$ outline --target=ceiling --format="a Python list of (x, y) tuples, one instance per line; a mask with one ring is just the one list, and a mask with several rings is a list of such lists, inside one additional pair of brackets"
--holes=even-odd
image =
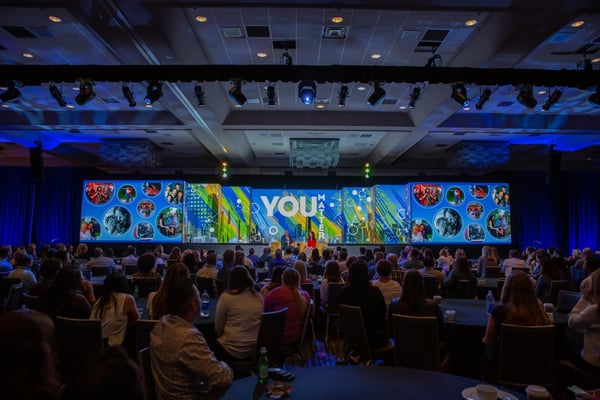
[[(41, 142), (45, 166), (91, 167), (110, 173), (148, 172), (152, 173), (219, 174), (221, 162), (228, 162), (230, 174), (271, 175), (321, 175), (328, 169), (290, 166), (290, 141), (295, 139), (336, 140), (336, 175), (359, 176), (366, 161), (379, 176), (467, 175), (482, 176), (490, 172), (547, 171), (552, 152), (561, 152), (563, 170), (600, 170), (600, 106), (588, 102), (595, 85), (540, 85), (522, 80), (519, 70), (586, 70), (600, 80), (600, 7), (597, 0), (487, 1), (483, 7), (475, 0), (297, 2), (213, 1), (87, 1), (0, 1), (0, 84), (5, 90), (11, 78), (8, 66), (30, 67), (43, 66), (50, 71), (34, 84), (25, 80), (17, 100), (0, 104), (0, 166), (29, 165), (29, 149)], [(420, 72), (465, 68), (505, 71), (496, 83), (488, 77), (485, 84), (464, 74), (464, 82), (471, 108), (464, 108), (451, 98), (451, 84), (438, 79), (377, 79), (378, 67), (419, 67)], [(48, 76), (66, 66), (103, 66), (100, 76), (80, 76), (93, 80), (96, 98), (81, 106), (75, 102), (80, 83), (60, 77), (53, 79), (68, 104), (61, 108), (50, 95)], [(299, 97), (300, 66), (332, 67), (341, 77), (317, 82), (314, 104), (303, 104)], [(158, 66), (182, 70), (181, 81), (155, 76), (162, 84), (163, 96), (147, 108), (144, 103), (148, 80), (139, 78)], [(285, 72), (264, 80), (248, 79), (242, 71), (277, 66), (283, 71), (282, 54), (287, 51), (294, 64)], [(538, 104), (530, 109), (516, 101), (519, 85), (531, 83)], [(235, 70), (238, 76), (215, 79), (203, 72), (209, 66), (246, 66)], [(239, 108), (227, 93), (237, 79), (248, 102)], [(387, 95), (376, 106), (367, 103), (376, 79)], [(133, 89), (137, 105), (131, 108), (122, 93), (123, 82)], [(541, 107), (556, 88), (563, 94), (547, 112)], [(345, 107), (338, 107), (341, 85), (349, 87)], [(475, 106), (485, 88), (492, 92), (481, 110)], [(307, 150), (309, 160), (319, 159), (319, 141)], [(199, 107), (193, 88), (202, 86), (205, 106)], [(422, 90), (414, 108), (407, 107), (414, 88)], [(275, 86), (275, 106), (267, 103), (267, 86)], [(369, 67), (374, 80), (364, 80), (357, 67)], [(138, 67), (115, 79), (123, 65)], [(439, 55), (432, 67), (424, 68), (433, 54)], [(340, 24), (331, 21), (337, 16), (344, 18)], [(506, 71), (515, 71), (507, 80)]]

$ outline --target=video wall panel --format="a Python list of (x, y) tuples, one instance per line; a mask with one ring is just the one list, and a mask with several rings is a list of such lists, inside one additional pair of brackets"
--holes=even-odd
[(373, 194), (371, 188), (363, 187), (349, 187), (342, 189), (344, 233), (344, 243), (352, 244), (373, 243), (377, 243), (375, 227), (374, 206)]
[(194, 184), (186, 183), (186, 203), (184, 209), (184, 227), (185, 225), (183, 240), (187, 242), (219, 243), (219, 205), (222, 188), (220, 184)]
[(375, 211), (375, 225), (377, 242), (387, 244), (408, 243), (410, 239), (410, 204), (408, 194), (409, 185), (374, 185)]

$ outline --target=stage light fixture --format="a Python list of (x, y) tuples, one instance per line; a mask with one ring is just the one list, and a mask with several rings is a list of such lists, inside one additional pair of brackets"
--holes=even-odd
[(419, 98), (421, 94), (421, 88), (415, 86), (411, 92), (408, 105), (408, 108), (413, 109), (416, 107), (416, 103)]
[(85, 79), (80, 79), (80, 85), (79, 92), (75, 98), (78, 105), (84, 105), (92, 100), (97, 96), (93, 90), (94, 83), (88, 78)]
[(5, 103), (10, 102), (15, 100), (21, 96), (21, 93), (17, 87), (16, 83), (12, 80), (8, 85), (7, 89), (1, 94), (0, 95), (0, 103)]
[(231, 98), (240, 106), (244, 105), (247, 101), (246, 97), (243, 93), (241, 87), (242, 84), (241, 81), (234, 81), (232, 86), (229, 91), (229, 97)]
[(340, 88), (338, 95), (339, 96), (338, 101), (338, 107), (343, 108), (341, 107), (345, 107), (346, 103), (346, 100), (348, 96), (348, 92), (349, 90), (347, 85), (342, 85)]
[(223, 179), (228, 177), (228, 166), (227, 162), (222, 162), (221, 170)]
[(542, 111), (547, 111), (559, 100), (562, 95), (562, 91), (557, 89), (555, 89), (550, 95), (547, 100), (542, 106)]
[(194, 88), (194, 95), (196, 98), (198, 107), (202, 108), (205, 107), (205, 95), (202, 87), (200, 84), (196, 84)]
[(149, 81), (148, 83), (146, 96), (144, 100), (147, 105), (151, 105), (152, 104), (161, 98), (163, 94), (162, 89), (162, 82), (158, 81)]
[(135, 107), (136, 105), (136, 101), (134, 96), (133, 89), (126, 84), (122, 84), (122, 91), (123, 95), (128, 102), (130, 108), (131, 107)]
[(467, 95), (467, 90), (465, 86), (462, 82), (457, 82), (452, 85), (452, 89), (451, 98), (461, 105), (463, 107), (469, 107), (470, 101)]
[(366, 179), (370, 178), (371, 174), (371, 167), (369, 162), (365, 163), (364, 168), (363, 170), (365, 179)]
[(374, 81), (374, 88), (373, 92), (369, 97), (367, 100), (367, 103), (372, 106), (374, 106), (380, 103), (384, 98), (386, 94), (386, 92), (380, 85), (378, 81)]
[(537, 105), (537, 101), (534, 96), (533, 91), (533, 84), (528, 84), (526, 85), (521, 85), (518, 90), (519, 90), (516, 100), (521, 104), (531, 109)]
[(481, 110), (486, 102), (488, 101), (491, 95), (491, 90), (488, 88), (486, 88), (481, 94), (478, 101), (476, 105), (476, 109)]
[(301, 99), (302, 103), (308, 105), (312, 104), (316, 96), (316, 83), (312, 81), (302, 81), (299, 85), (299, 98)]
[(281, 55), (280, 59), (280, 63), (281, 65), (292, 66), (293, 64), (293, 60), (290, 54), (289, 54), (286, 49), (282, 55)]
[(62, 93), (62, 89), (60, 89), (53, 83), (49, 86), (49, 91), (52, 97), (56, 100), (57, 104), (61, 107), (65, 107), (66, 106), (66, 102), (64, 98)]
[(591, 94), (588, 98), (588, 102), (592, 103), (592, 104), (600, 106), (600, 84), (596, 86), (596, 88), (595, 93)]
[(267, 104), (272, 107), (274, 107), (276, 105), (277, 101), (276, 97), (275, 86), (271, 85), (267, 86)]

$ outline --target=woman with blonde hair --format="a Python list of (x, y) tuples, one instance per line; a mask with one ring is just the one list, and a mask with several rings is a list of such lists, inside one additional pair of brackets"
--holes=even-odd
[(156, 320), (169, 313), (166, 298), (169, 291), (174, 284), (184, 279), (190, 279), (190, 272), (186, 265), (182, 263), (176, 263), (167, 267), (166, 275), (158, 291), (149, 293), (147, 302), (148, 314), (149, 318)]
[(310, 299), (309, 293), (299, 289), (300, 277), (299, 273), (293, 268), (288, 268), (283, 272), (282, 279), (282, 285), (269, 292), (265, 299), (265, 312), (276, 311), (287, 307), (288, 309), (284, 330), (282, 345), (286, 346), (296, 343), (300, 338), (304, 318)]
[(312, 283), (311, 279), (307, 277), (307, 270), (305, 262), (299, 260), (294, 263), (294, 264), (293, 268), (299, 273), (300, 277), (300, 283)]
[(482, 252), (480, 256), (477, 261), (477, 273), (479, 277), (485, 277), (485, 268), (488, 267), (499, 266), (499, 259), (494, 256), (493, 253), (492, 247), (488, 245), (484, 245), (482, 248)]
[(167, 266), (177, 263), (181, 262), (181, 256), (182, 258), (181, 250), (179, 247), (175, 246), (175, 248), (174, 246), (169, 254), (167, 261)]

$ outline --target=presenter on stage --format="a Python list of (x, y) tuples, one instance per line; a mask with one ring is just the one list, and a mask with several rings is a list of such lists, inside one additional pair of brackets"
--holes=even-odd
[(281, 238), (281, 244), (283, 249), (287, 249), (286, 248), (295, 246), (295, 240), (290, 234), (288, 230), (285, 230), (284, 233)]
[(316, 238), (314, 232), (310, 231), (309, 234), (307, 241), (307, 249), (309, 249), (309, 251), (315, 248), (316, 248), (317, 244)]

